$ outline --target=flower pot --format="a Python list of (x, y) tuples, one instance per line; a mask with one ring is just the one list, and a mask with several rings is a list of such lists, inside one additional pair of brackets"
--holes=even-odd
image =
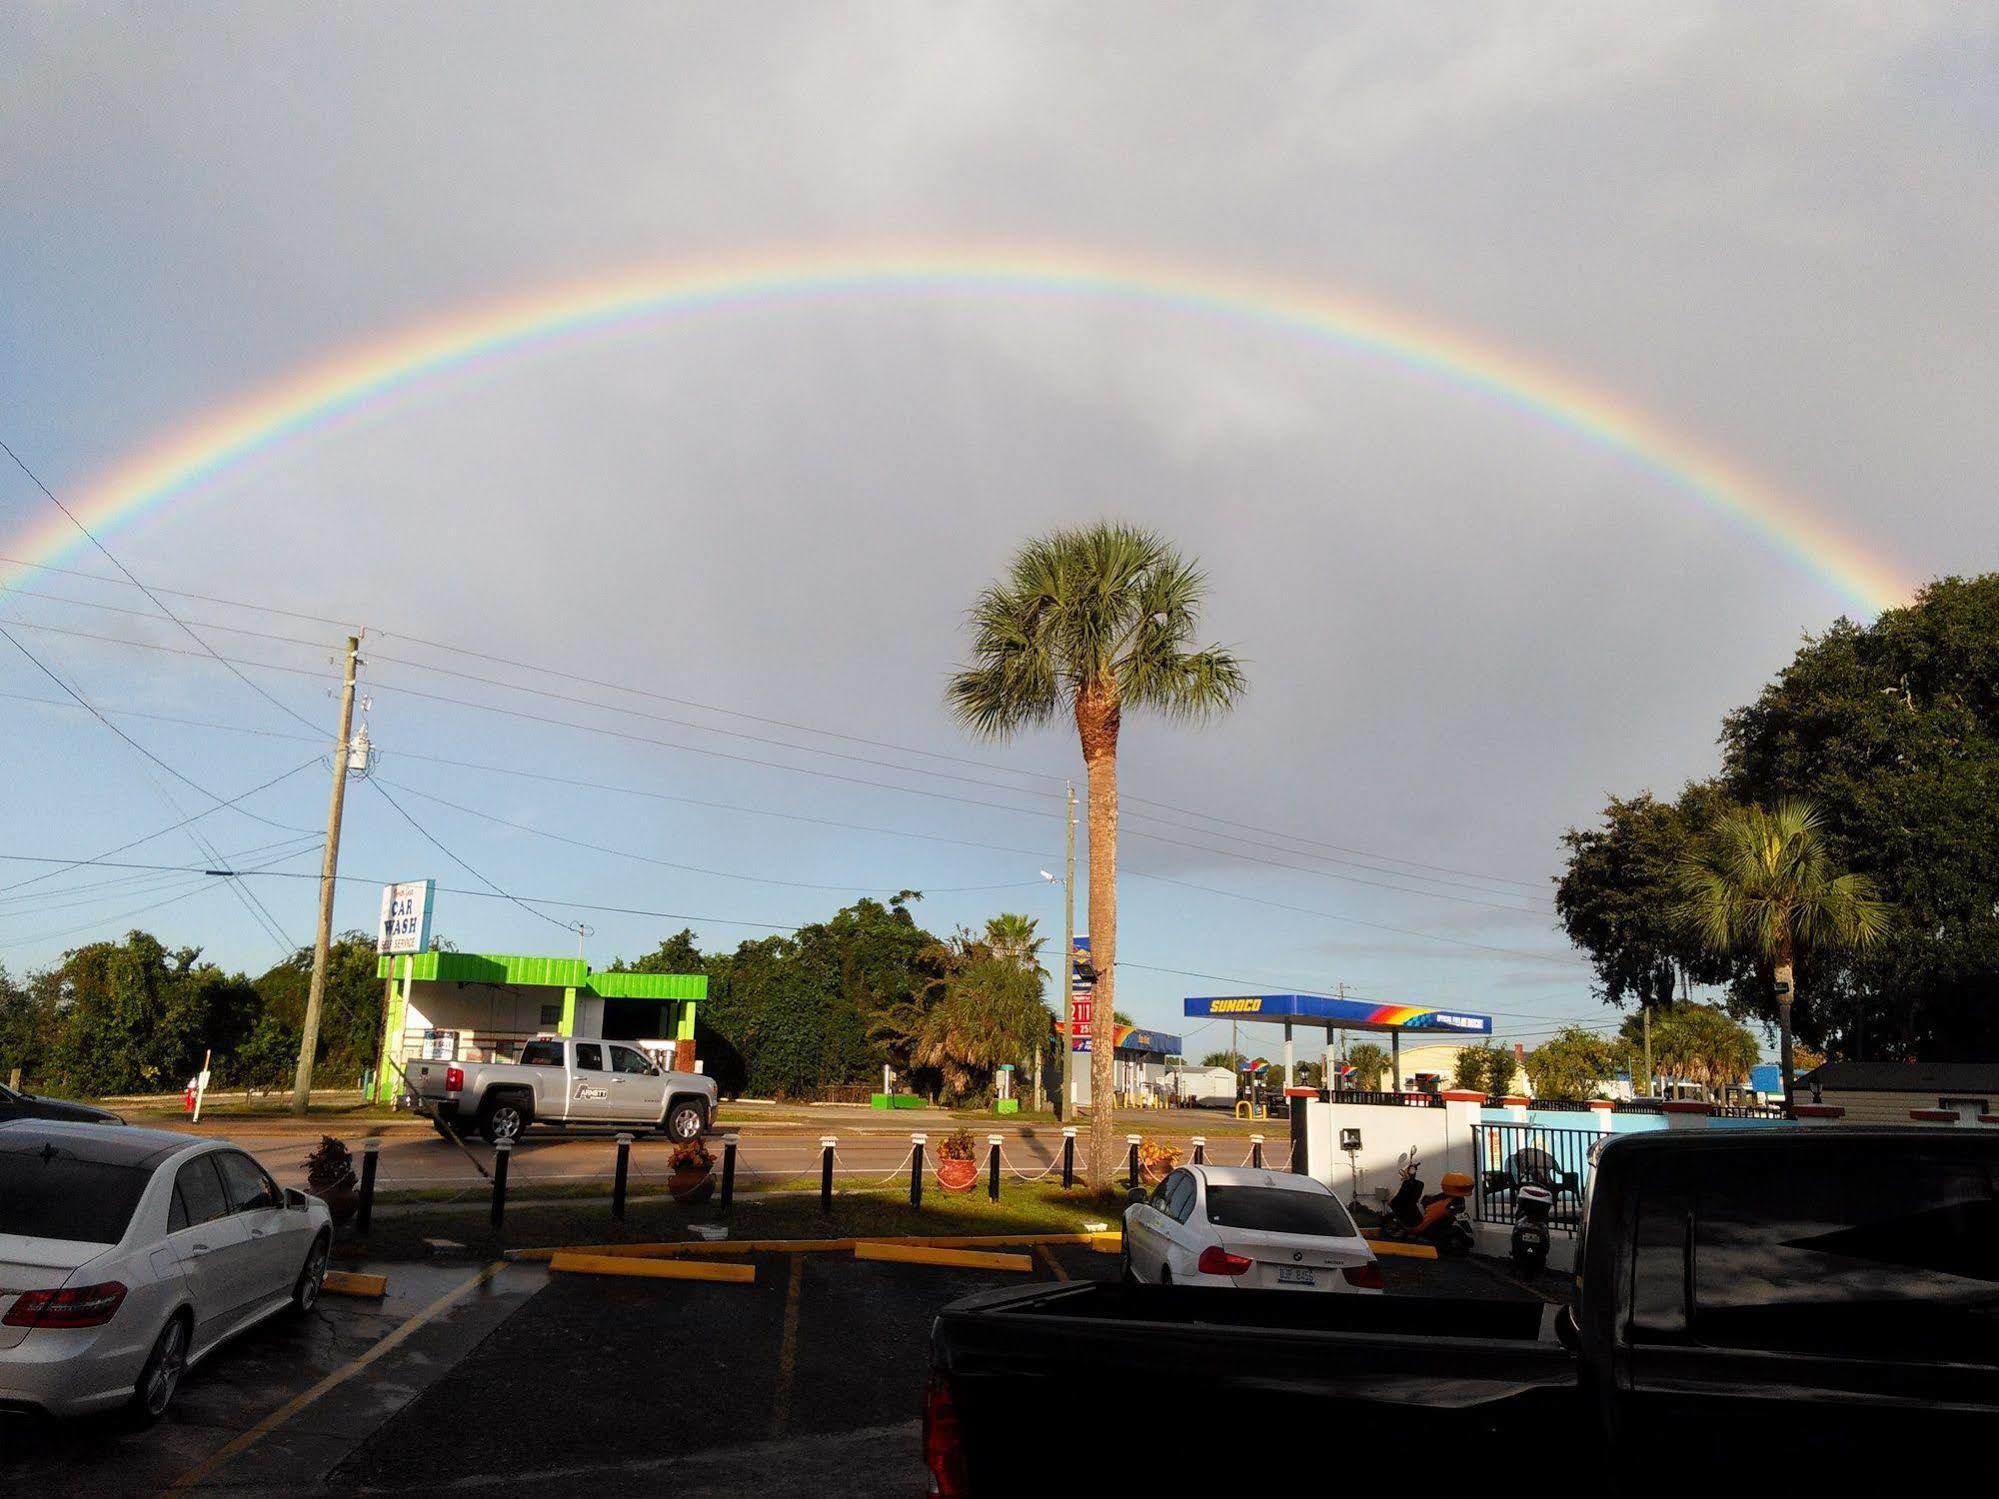
[(305, 1190), (307, 1195), (317, 1197), (327, 1205), (333, 1224), (337, 1227), (344, 1227), (354, 1216), (358, 1207), (358, 1189), (354, 1178), (351, 1174), (341, 1181), (323, 1188), (315, 1188), (308, 1186)]
[(673, 1168), (668, 1177), (668, 1191), (676, 1201), (688, 1205), (701, 1205), (711, 1200), (715, 1187), (711, 1167)]
[(939, 1161), (937, 1172), (940, 1185), (948, 1191), (968, 1191), (977, 1181), (979, 1170), (976, 1160), (957, 1158), (944, 1158)]
[(1154, 1165), (1141, 1162), (1140, 1169), (1140, 1179), (1148, 1185), (1158, 1185), (1174, 1167), (1163, 1164)]

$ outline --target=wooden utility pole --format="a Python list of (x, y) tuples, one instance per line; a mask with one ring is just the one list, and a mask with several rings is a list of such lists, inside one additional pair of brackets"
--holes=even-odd
[(1649, 1098), (1655, 1091), (1654, 1075), (1652, 1067), (1650, 1007), (1641, 1005), (1641, 1018), (1643, 1042), (1643, 1063), (1645, 1071), (1645, 1093)]
[(1073, 1010), (1075, 915), (1074, 883), (1077, 797), (1071, 781), (1067, 788), (1066, 817), (1066, 846), (1064, 883), (1065, 901), (1065, 934), (1062, 958), (1063, 990), (1063, 1008), (1061, 1076), (1061, 1098), (1056, 1117), (1068, 1121), (1074, 1106), (1073, 1071), (1075, 1020)]
[(334, 751), (332, 784), (320, 883), (320, 895), (314, 957), (291, 1107), (293, 1116), (306, 1115), (329, 965), (338, 856), (360, 644), (358, 637), (348, 637), (337, 739)]

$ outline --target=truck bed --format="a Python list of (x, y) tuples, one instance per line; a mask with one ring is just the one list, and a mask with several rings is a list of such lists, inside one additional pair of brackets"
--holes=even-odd
[(1531, 1302), (1352, 1296), (1076, 1282), (1011, 1288), (965, 1298), (942, 1311), (932, 1329), (933, 1369), (947, 1381), (975, 1474), (1061, 1411), (1078, 1432), (1103, 1430), (1106, 1416), (1122, 1430), (1161, 1438), (1155, 1455), (1175, 1480), (1230, 1471), (1270, 1439), (1319, 1440), (1345, 1432), (1355, 1457), (1385, 1441), (1473, 1440), (1549, 1429), (1574, 1415), (1577, 1364), (1553, 1334), (1553, 1307)]

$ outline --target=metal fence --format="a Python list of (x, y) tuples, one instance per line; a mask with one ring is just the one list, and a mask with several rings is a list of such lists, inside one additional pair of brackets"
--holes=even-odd
[(1420, 1092), (1405, 1092), (1350, 1090), (1341, 1090), (1329, 1096), (1334, 1103), (1440, 1108), (1444, 1107), (1446, 1100), (1439, 1094)]
[(1472, 1212), (1476, 1222), (1511, 1223), (1518, 1189), (1527, 1184), (1546, 1186), (1554, 1195), (1551, 1225), (1573, 1232), (1578, 1223), (1593, 1149), (1604, 1136), (1596, 1129), (1549, 1128), (1517, 1123), (1472, 1125), (1475, 1164)]

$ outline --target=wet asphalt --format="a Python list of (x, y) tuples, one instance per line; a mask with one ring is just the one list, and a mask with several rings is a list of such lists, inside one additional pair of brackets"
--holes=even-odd
[[(752, 1255), (753, 1285), (554, 1276), (536, 1264), (387, 1265), (391, 1295), (382, 1303), (327, 1296), (310, 1319), (269, 1323), (222, 1349), (188, 1376), (169, 1418), (141, 1433), (96, 1420), (59, 1426), (25, 1419), (0, 1424), (0, 1494), (68, 1492), (110, 1496), (188, 1492), (255, 1494), (483, 1493), (809, 1496), (814, 1499), (922, 1491), (919, 1424), (929, 1325), (937, 1310), (959, 1297), (1024, 1275), (862, 1261), (837, 1254)], [(1384, 1261), (1392, 1293), (1489, 1297), (1528, 1296), (1484, 1262), (1430, 1264)], [(1064, 1245), (1033, 1254), (1033, 1278), (1107, 1278), (1116, 1258)], [(471, 1284), (441, 1311), (437, 1301)]]

